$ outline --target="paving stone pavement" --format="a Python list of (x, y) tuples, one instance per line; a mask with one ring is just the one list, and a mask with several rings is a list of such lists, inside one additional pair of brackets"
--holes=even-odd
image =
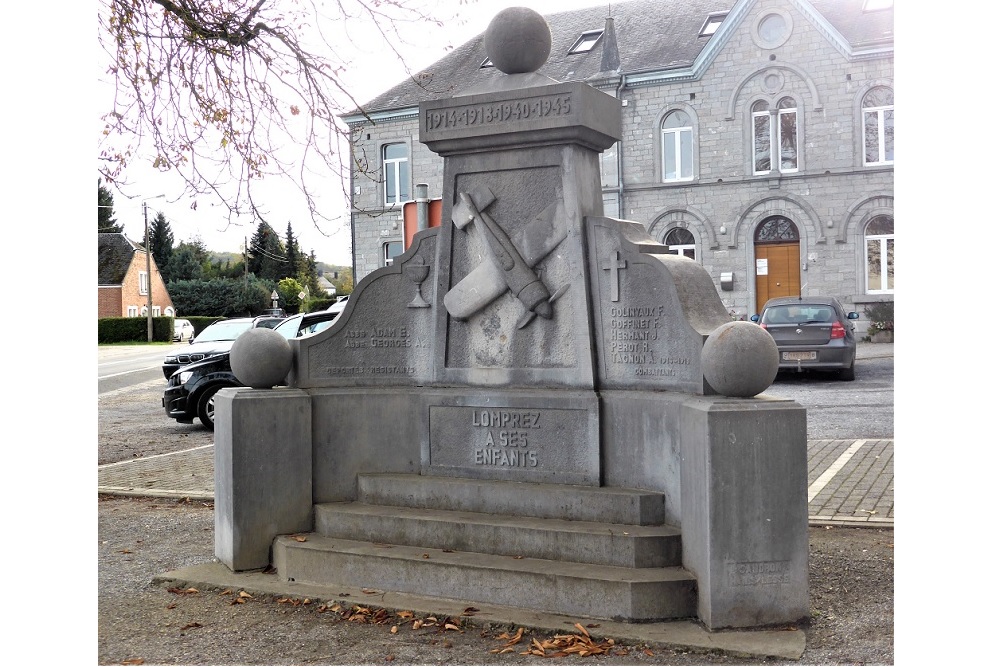
[[(809, 525), (827, 525), (893, 527), (894, 519), (893, 439), (860, 439), (856, 440), (812, 440), (808, 442)], [(214, 500), (214, 446), (208, 445), (183, 451), (98, 466), (98, 493), (122, 495), (186, 498), (205, 500)]]

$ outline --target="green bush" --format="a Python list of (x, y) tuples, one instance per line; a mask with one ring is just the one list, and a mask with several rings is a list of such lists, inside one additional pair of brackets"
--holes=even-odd
[[(147, 342), (148, 335), (147, 328), (147, 317), (136, 317), (98, 318), (98, 344), (105, 344), (131, 342)], [(173, 330), (173, 317), (153, 317), (153, 342), (172, 342)]]
[(869, 321), (868, 335), (872, 336), (882, 331), (888, 331), (892, 332), (894, 329), (894, 301), (885, 301), (869, 304), (864, 308), (864, 312)]

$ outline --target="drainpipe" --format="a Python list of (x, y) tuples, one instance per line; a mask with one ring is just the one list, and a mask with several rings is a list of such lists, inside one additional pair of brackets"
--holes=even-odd
[(429, 206), (428, 189), (428, 183), (418, 183), (415, 187), (415, 197), (417, 217), (417, 232), (428, 229)]
[[(619, 140), (617, 153), (618, 187), (618, 195), (619, 219), (627, 219), (624, 210), (624, 203), (623, 199), (624, 195), (623, 148), (623, 142)], [(619, 75), (619, 82), (617, 86), (615, 95), (617, 99), (621, 100), (625, 84), (625, 75), (623, 73)]]

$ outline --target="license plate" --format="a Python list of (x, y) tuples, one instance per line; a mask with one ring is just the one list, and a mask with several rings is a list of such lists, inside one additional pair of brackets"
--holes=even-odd
[(813, 350), (808, 352), (782, 352), (782, 361), (814, 361), (817, 357), (817, 353)]

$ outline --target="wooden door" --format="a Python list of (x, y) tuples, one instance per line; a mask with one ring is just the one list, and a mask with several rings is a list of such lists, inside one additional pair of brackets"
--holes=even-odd
[(756, 312), (760, 313), (765, 302), (771, 298), (786, 296), (798, 296), (801, 288), (799, 242), (778, 244), (759, 244), (755, 246), (756, 270)]

